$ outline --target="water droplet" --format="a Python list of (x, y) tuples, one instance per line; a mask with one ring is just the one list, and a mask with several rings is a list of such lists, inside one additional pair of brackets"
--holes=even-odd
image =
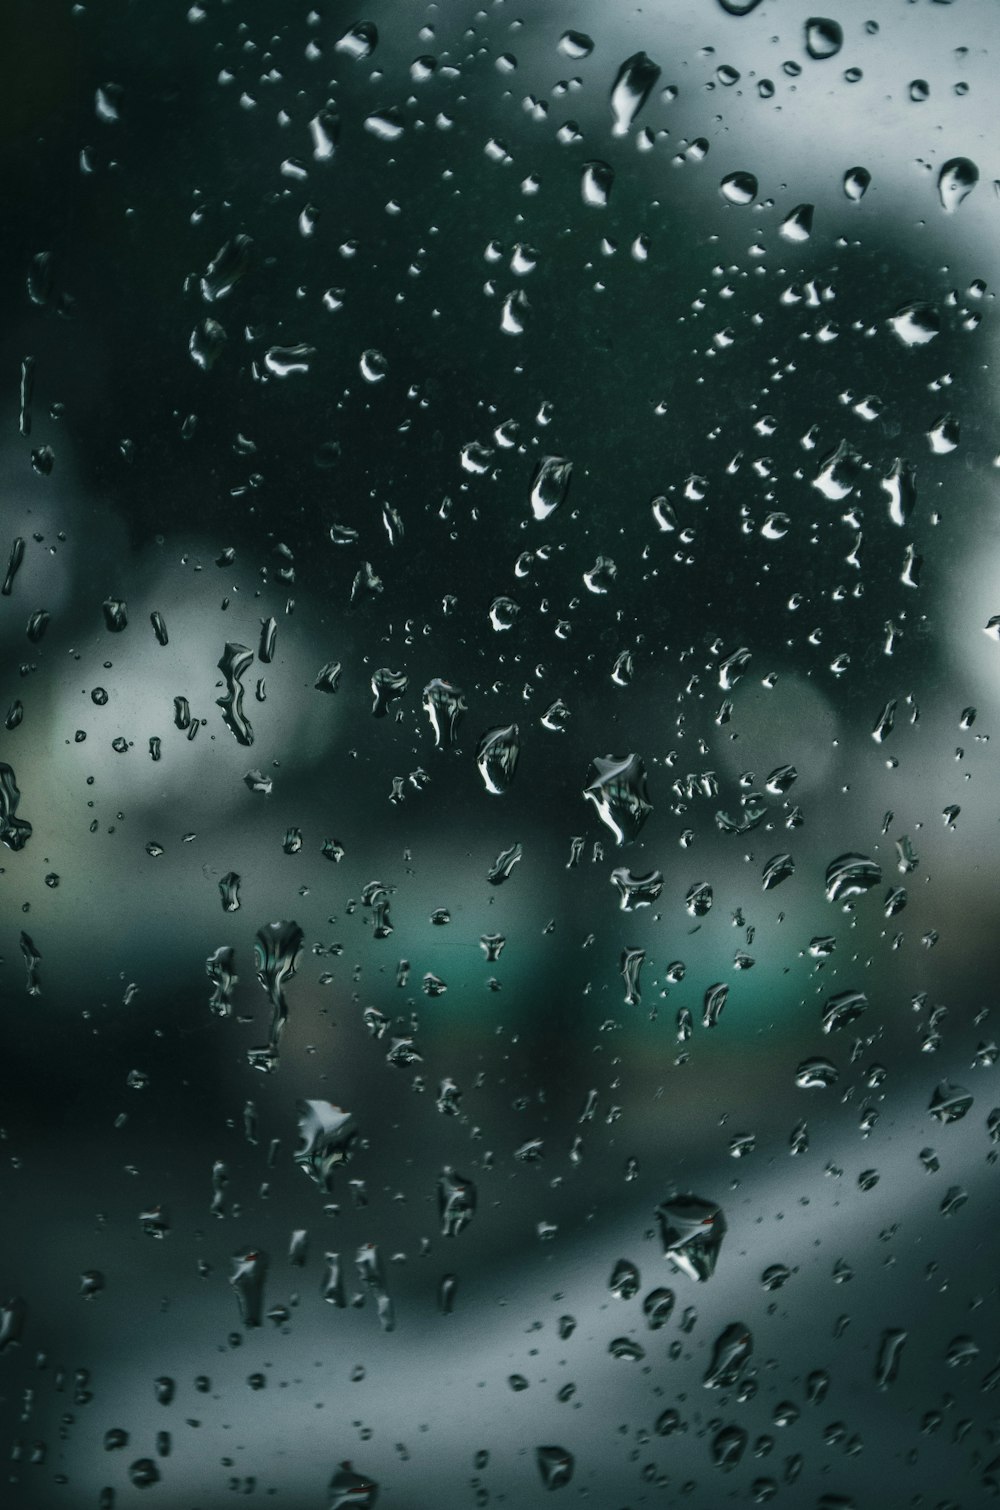
[(855, 202), (859, 201), (863, 198), (871, 183), (871, 173), (862, 166), (855, 166), (845, 172), (843, 180), (843, 187), (846, 197)]
[(123, 600), (108, 598), (102, 603), (102, 609), (107, 629), (111, 632), (119, 633), (124, 630), (128, 622), (127, 604)]
[(875, 1371), (876, 1386), (882, 1391), (897, 1380), (902, 1351), (909, 1335), (905, 1330), (886, 1329), (881, 1336)]
[(775, 887), (794, 873), (795, 867), (791, 854), (778, 854), (766, 862), (763, 870), (762, 889), (766, 891)]
[(195, 364), (205, 371), (210, 370), (221, 354), (227, 339), (227, 334), (223, 326), (215, 319), (205, 318), (192, 330), (189, 340), (189, 352)]
[(752, 203), (758, 192), (758, 180), (752, 173), (745, 171), (735, 171), (725, 176), (720, 182), (720, 192), (725, 199), (732, 204), (742, 206)]
[[(373, 1510), (378, 1497), (378, 1484), (368, 1476), (355, 1472), (350, 1461), (346, 1459), (331, 1479), (328, 1491), (330, 1498), (327, 1510)], [(374, 26), (370, 27), (374, 33)]]
[(880, 480), (881, 489), (888, 497), (889, 516), (894, 524), (901, 526), (906, 523), (915, 507), (917, 499), (916, 482), (916, 468), (902, 457), (896, 457), (889, 471)]
[(780, 224), (779, 229), (780, 234), (787, 240), (796, 243), (802, 243), (809, 239), (811, 234), (815, 207), (811, 204), (800, 204), (793, 209)]
[(625, 1004), (630, 1005), (638, 1005), (641, 999), (640, 980), (641, 967), (645, 959), (645, 951), (641, 949), (627, 949), (622, 952), (620, 964), (620, 970), (625, 982)]
[(614, 122), (612, 130), (615, 136), (627, 135), (635, 119), (661, 75), (660, 67), (648, 57), (643, 50), (632, 55), (620, 66), (611, 93), (611, 110)]
[(673, 1408), (668, 1408), (661, 1413), (656, 1422), (654, 1428), (657, 1434), (665, 1437), (669, 1437), (681, 1429), (682, 1425), (678, 1411)]
[(536, 1461), (544, 1487), (548, 1490), (554, 1490), (566, 1486), (572, 1479), (575, 1461), (572, 1453), (561, 1447), (555, 1446), (541, 1446), (536, 1449)]
[(837, 21), (828, 18), (812, 17), (805, 22), (805, 43), (808, 54), (813, 60), (825, 60), (831, 58), (840, 52), (843, 42), (843, 29)]
[(34, 644), (40, 643), (51, 620), (50, 614), (44, 610), (38, 610), (30, 616), (26, 629), (26, 634), (29, 641)]
[(766, 1267), (761, 1276), (761, 1282), (765, 1290), (772, 1291), (779, 1289), (791, 1278), (791, 1271), (785, 1264), (777, 1263)]
[(141, 1458), (134, 1461), (129, 1467), (129, 1478), (133, 1485), (140, 1488), (152, 1486), (160, 1481), (160, 1473), (153, 1459), (147, 1458)]
[(206, 958), (205, 967), (206, 973), (212, 985), (212, 993), (209, 1004), (211, 1010), (218, 1016), (231, 1016), (233, 992), (238, 980), (235, 970), (235, 952), (231, 946), (221, 946)]
[(743, 1455), (748, 1441), (748, 1432), (734, 1425), (721, 1428), (713, 1439), (711, 1448), (714, 1465), (728, 1471), (738, 1465)]
[(837, 1082), (838, 1074), (835, 1066), (829, 1061), (820, 1057), (814, 1057), (802, 1062), (798, 1067), (795, 1074), (795, 1083), (798, 1088), (807, 1089), (817, 1088), (818, 1089), (827, 1088)]
[(565, 501), (569, 488), (573, 464), (565, 458), (547, 455), (539, 461), (534, 472), (531, 489), (531, 506), (535, 520), (544, 521)]
[(623, 1258), (618, 1260), (614, 1267), (609, 1282), (609, 1288), (612, 1294), (622, 1300), (630, 1300), (637, 1294), (640, 1286), (640, 1277), (638, 1268), (630, 1261)]
[(628, 868), (620, 867), (612, 872), (610, 880), (619, 890), (621, 911), (630, 912), (650, 905), (660, 897), (664, 879), (661, 871), (655, 870), (646, 875), (636, 876)]
[(608, 1346), (608, 1352), (616, 1359), (628, 1361), (641, 1361), (645, 1356), (645, 1350), (641, 1345), (632, 1339), (624, 1336), (612, 1339)]
[(106, 124), (116, 124), (120, 119), (120, 112), (124, 94), (123, 87), (116, 83), (110, 82), (98, 87), (95, 96), (95, 111), (98, 119)]
[(359, 365), (362, 376), (370, 383), (374, 384), (383, 380), (388, 370), (387, 360), (381, 352), (373, 348), (364, 351), (360, 359)]
[(328, 109), (322, 109), (309, 122), (309, 130), (312, 142), (314, 160), (318, 162), (330, 162), (335, 154), (340, 132), (340, 121), (336, 113)]
[(717, 1026), (728, 997), (729, 991), (728, 984), (720, 982), (706, 989), (704, 998), (702, 1020), (704, 1027), (711, 1028)]
[(932, 305), (917, 302), (905, 306), (896, 311), (888, 320), (889, 327), (904, 345), (911, 348), (926, 345), (939, 334), (941, 327), (940, 315)]
[(740, 647), (728, 655), (719, 663), (718, 674), (720, 688), (725, 691), (732, 690), (736, 685), (745, 671), (752, 657), (750, 650), (746, 647)]
[(570, 30), (563, 33), (559, 41), (559, 50), (566, 56), (574, 60), (580, 60), (589, 56), (593, 51), (595, 45), (591, 37), (581, 32)]
[(357, 1139), (357, 1126), (353, 1115), (325, 1100), (299, 1100), (296, 1105), (300, 1141), (294, 1156), (296, 1164), (326, 1193), (333, 1189), (333, 1170), (349, 1162)]
[(713, 888), (707, 882), (699, 881), (690, 886), (685, 897), (685, 905), (688, 911), (692, 916), (699, 917), (705, 916), (710, 910), (713, 904), (714, 896)]
[(727, 1226), (720, 1206), (688, 1193), (669, 1199), (656, 1208), (664, 1254), (678, 1271), (699, 1282), (707, 1281), (714, 1273)]
[(408, 685), (408, 677), (402, 673), (395, 672), (385, 666), (374, 671), (371, 680), (371, 690), (374, 698), (372, 711), (374, 716), (380, 718), (385, 716), (391, 703), (399, 698), (406, 692)]
[(520, 751), (518, 725), (511, 725), (492, 729), (482, 736), (477, 750), (476, 763), (488, 793), (500, 795), (508, 789), (514, 779)]
[(439, 678), (435, 678), (423, 689), (423, 706), (428, 716), (434, 735), (435, 747), (439, 749), (450, 748), (453, 744), (458, 726), (466, 709), (464, 694), (461, 689)]
[(217, 700), (217, 705), (222, 711), (223, 720), (240, 745), (247, 746), (253, 745), (254, 737), (252, 727), (243, 710), (244, 687), (241, 679), (253, 661), (253, 651), (245, 646), (230, 642), (225, 645), (223, 654), (218, 663), (218, 668), (222, 671), (226, 684), (226, 694)]
[(226, 297), (245, 275), (249, 267), (251, 250), (253, 243), (249, 236), (240, 234), (225, 242), (213, 258), (200, 281), (200, 291), (205, 303), (215, 303)]
[(344, 33), (335, 44), (336, 50), (356, 61), (363, 61), (372, 54), (378, 43), (378, 31), (374, 22), (362, 21), (357, 23)]
[(334, 694), (337, 690), (342, 669), (341, 662), (328, 662), (321, 667), (314, 683), (314, 688), (328, 694)]
[(826, 454), (821, 461), (816, 477), (812, 481), (812, 485), (831, 501), (842, 501), (852, 494), (861, 473), (862, 458), (848, 442), (842, 439), (834, 450)]
[(828, 865), (825, 879), (827, 900), (832, 902), (863, 895), (881, 882), (882, 876), (881, 868), (878, 863), (860, 854), (849, 852), (838, 857)]
[(636, 839), (652, 808), (646, 790), (646, 776), (643, 761), (638, 755), (631, 754), (625, 757), (608, 756), (594, 759), (583, 794), (594, 806), (600, 818), (615, 836), (617, 844), (623, 845)]
[(523, 856), (523, 850), (520, 843), (515, 843), (499, 853), (487, 875), (487, 880), (491, 885), (498, 886), (509, 878), (515, 866)]
[(274, 346), (267, 349), (264, 355), (264, 366), (269, 373), (282, 379), (292, 375), (304, 375), (309, 373), (312, 361), (316, 354), (315, 348), (303, 343), (287, 346)]
[(232, 1261), (234, 1266), (229, 1282), (236, 1294), (241, 1320), (246, 1328), (260, 1327), (263, 1307), (264, 1288), (268, 1266), (267, 1256), (259, 1250), (252, 1250), (234, 1256)]
[(703, 1379), (703, 1387), (708, 1388), (728, 1388), (735, 1385), (743, 1366), (752, 1354), (753, 1344), (752, 1334), (743, 1322), (735, 1322), (726, 1327), (714, 1343), (712, 1357)]
[(955, 1122), (963, 1119), (971, 1108), (973, 1103), (973, 1096), (962, 1087), (943, 1081), (936, 1087), (927, 1110), (939, 1121), (944, 1124)]
[(459, 1175), (452, 1168), (445, 1166), (438, 1182), (438, 1204), (443, 1236), (448, 1237), (458, 1235), (468, 1224), (476, 1213), (477, 1193), (473, 1182)]
[(950, 413), (938, 417), (927, 434), (932, 452), (941, 455), (948, 454), (956, 449), (960, 442), (960, 421)]
[(395, 106), (387, 109), (378, 111), (365, 118), (364, 123), (365, 129), (379, 140), (385, 142), (393, 142), (398, 140), (402, 135), (405, 129), (402, 114)]
[(860, 991), (848, 990), (835, 995), (828, 999), (822, 1018), (822, 1030), (827, 1034), (841, 1030), (855, 1021), (868, 1009), (868, 998)]
[(239, 891), (241, 883), (241, 876), (231, 871), (220, 879), (219, 886), (223, 910), (229, 913), (239, 910), (241, 905)]
[(939, 173), (937, 183), (941, 203), (946, 213), (954, 213), (975, 187), (979, 180), (979, 169), (972, 160), (964, 157), (957, 157), (949, 160), (943, 165)]
[(507, 632), (514, 627), (520, 615), (520, 608), (513, 600), (505, 596), (497, 596), (490, 605), (489, 614), (490, 623), (495, 632)]
[(258, 982), (266, 992), (272, 1011), (268, 1042), (263, 1046), (249, 1049), (247, 1058), (252, 1067), (267, 1072), (277, 1069), (279, 1061), (279, 1043), (288, 1015), (285, 986), (296, 973), (300, 961), (304, 938), (302, 930), (293, 920), (266, 924), (257, 933), (254, 946), (255, 965)]
[(586, 205), (593, 207), (604, 207), (608, 204), (615, 176), (614, 171), (608, 163), (600, 160), (594, 160), (584, 164), (581, 181), (581, 190), (583, 201)]
[(0, 841), (11, 851), (21, 851), (32, 833), (32, 825), (26, 820), (16, 816), (21, 796), (16, 780), (13, 768), (5, 762), (0, 762)]

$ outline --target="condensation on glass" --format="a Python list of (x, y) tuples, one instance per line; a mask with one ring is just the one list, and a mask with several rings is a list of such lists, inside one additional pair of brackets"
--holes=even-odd
[(827, 15), (775, 0), (656, 0), (642, 7), (376, 0), (364, 11), (229, 0), (143, 7), (41, 0), (12, 8), (1, 116), (5, 185), (0, 787), (2, 929), (0, 1435), (6, 1507), (213, 1510), (240, 1495), (287, 1507), (543, 1505), (551, 1494), (613, 1510), (656, 1504), (979, 1507), (1000, 1493), (997, 1251), (997, 724), (1000, 636), (995, 308), (1000, 177), (993, 0), (841, 2)]

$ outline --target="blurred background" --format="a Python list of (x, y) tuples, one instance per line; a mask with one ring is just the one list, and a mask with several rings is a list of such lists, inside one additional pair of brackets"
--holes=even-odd
[[(242, 0), (157, 5), (8, 0), (0, 145), (5, 196), (2, 473), (2, 913), (0, 1448), (6, 1505), (216, 1509), (240, 1493), (288, 1506), (536, 1505), (555, 1492), (599, 1505), (980, 1506), (999, 1485), (995, 976), (998, 406), (993, 375), (1000, 150), (992, 101), (991, 0), (844, 2), (823, 18), (796, 0), (670, 0), (618, 10), (586, 3), (291, 5)], [(711, 1276), (699, 1283), (670, 1259), (656, 1208), (689, 1194), (722, 1210), (726, 1229)], [(317, 1135), (304, 1101), (349, 1111), (352, 1131)], [(732, 1326), (745, 1343), (720, 1382), (704, 1387)]]

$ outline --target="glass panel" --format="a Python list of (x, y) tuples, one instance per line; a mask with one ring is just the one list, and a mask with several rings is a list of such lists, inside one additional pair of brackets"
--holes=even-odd
[(11, 3), (3, 103), (5, 371), (0, 837), (4, 845), (0, 1386), (6, 1505), (213, 1510), (238, 1495), (288, 1507), (537, 1505), (556, 1492), (614, 1510), (650, 1504), (977, 1505), (998, 1492), (996, 1256), (995, 719), (1000, 671), (994, 334), (998, 250), (993, 1), (839, 6), (829, 17), (773, 0), (449, 4), (83, 3)]

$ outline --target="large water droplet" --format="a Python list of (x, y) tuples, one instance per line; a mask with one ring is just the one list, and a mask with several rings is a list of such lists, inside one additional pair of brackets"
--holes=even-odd
[(828, 865), (825, 880), (827, 901), (837, 901), (864, 894), (880, 883), (882, 878), (881, 868), (877, 862), (860, 854), (849, 852), (838, 857)]
[(264, 1290), (268, 1266), (267, 1256), (261, 1250), (253, 1250), (233, 1256), (234, 1269), (229, 1282), (236, 1293), (241, 1319), (245, 1327), (252, 1328), (261, 1326)]
[(612, 1272), (609, 1283), (609, 1289), (613, 1295), (622, 1300), (629, 1300), (637, 1294), (640, 1284), (640, 1276), (639, 1271), (635, 1264), (623, 1258), (617, 1261)]
[(443, 1236), (456, 1236), (471, 1221), (475, 1213), (477, 1202), (476, 1188), (472, 1181), (460, 1176), (451, 1167), (445, 1167), (438, 1182), (438, 1203)]
[(644, 763), (638, 755), (631, 754), (625, 757), (609, 756), (594, 759), (583, 794), (594, 806), (600, 818), (615, 836), (616, 841), (620, 846), (636, 838), (652, 808), (647, 795)]
[(779, 229), (780, 234), (787, 240), (797, 243), (805, 242), (810, 237), (813, 223), (814, 209), (813, 204), (800, 204), (793, 209), (780, 224)]
[(697, 1282), (707, 1281), (715, 1270), (726, 1229), (725, 1219), (719, 1205), (690, 1194), (685, 1194), (667, 1200), (656, 1209), (664, 1253), (676, 1269)]
[(726, 1327), (716, 1340), (713, 1349), (712, 1357), (703, 1379), (704, 1388), (729, 1388), (736, 1384), (741, 1370), (753, 1352), (753, 1338), (749, 1329), (743, 1322), (735, 1322)]
[(827, 1088), (834, 1084), (838, 1078), (838, 1071), (830, 1061), (818, 1056), (804, 1061), (798, 1066), (795, 1075), (795, 1083), (798, 1088), (807, 1089), (820, 1089)]
[(965, 1089), (944, 1080), (936, 1087), (928, 1107), (929, 1113), (942, 1123), (956, 1122), (964, 1118), (973, 1105), (973, 1095)]
[(373, 1510), (378, 1498), (378, 1484), (368, 1476), (355, 1472), (349, 1459), (345, 1460), (331, 1479), (328, 1491), (330, 1497), (327, 1510)]
[(574, 1455), (564, 1448), (556, 1446), (541, 1446), (536, 1449), (536, 1461), (544, 1487), (548, 1490), (555, 1490), (568, 1484), (572, 1479), (574, 1468)]
[(206, 303), (214, 303), (226, 297), (245, 274), (249, 267), (252, 239), (246, 235), (237, 235), (224, 243), (210, 263), (200, 282), (201, 294)]
[(444, 749), (452, 746), (460, 721), (466, 709), (464, 694), (460, 688), (439, 678), (435, 678), (423, 689), (423, 706), (428, 716), (434, 735), (435, 748)]
[(862, 166), (855, 166), (845, 172), (843, 180), (843, 187), (846, 197), (855, 202), (860, 201), (864, 196), (871, 183), (871, 173)]
[(855, 1021), (867, 1010), (868, 1000), (863, 992), (852, 990), (847, 990), (829, 998), (823, 1014), (822, 1027), (825, 1034), (841, 1030)]
[(842, 439), (834, 450), (826, 454), (822, 459), (816, 476), (811, 484), (829, 500), (839, 502), (851, 495), (861, 473), (862, 458), (847, 441)]
[(498, 796), (506, 791), (513, 780), (516, 771), (520, 750), (518, 725), (512, 725), (490, 729), (480, 740), (476, 755), (477, 766), (487, 791)]
[(378, 44), (378, 32), (375, 23), (368, 21), (362, 21), (357, 23), (341, 36), (335, 45), (336, 50), (357, 61), (363, 60), (370, 56)]
[(581, 186), (582, 197), (585, 204), (594, 207), (604, 207), (608, 204), (615, 176), (614, 171), (608, 163), (600, 160), (596, 160), (585, 163), (582, 171)]
[(225, 678), (226, 694), (217, 700), (217, 706), (221, 709), (224, 722), (241, 745), (250, 746), (254, 740), (253, 729), (243, 710), (244, 687), (241, 679), (253, 661), (253, 651), (248, 647), (231, 642), (226, 644), (218, 665)]
[(813, 17), (805, 22), (805, 43), (808, 54), (813, 60), (825, 60), (833, 57), (840, 52), (843, 42), (843, 29), (837, 21), (829, 18)]
[(350, 1160), (357, 1137), (357, 1128), (354, 1116), (325, 1100), (299, 1100), (297, 1104), (298, 1125), (300, 1141), (294, 1156), (296, 1164), (323, 1190), (328, 1192), (333, 1189), (333, 1171)]
[(926, 345), (939, 334), (941, 327), (940, 315), (931, 305), (924, 303), (912, 303), (897, 310), (888, 320), (889, 327), (901, 342), (908, 347), (916, 347)]
[(26, 820), (16, 816), (21, 794), (17, 785), (13, 768), (5, 762), (0, 762), (0, 841), (11, 851), (20, 851), (32, 834), (32, 825)]
[(896, 1381), (898, 1374), (902, 1351), (909, 1335), (905, 1330), (887, 1329), (882, 1333), (875, 1371), (875, 1379), (878, 1388), (883, 1390)]
[(304, 938), (302, 929), (293, 920), (266, 924), (257, 933), (254, 946), (255, 965), (258, 981), (266, 993), (272, 1010), (268, 1041), (264, 1046), (248, 1050), (248, 1060), (252, 1067), (267, 1072), (276, 1070), (279, 1060), (279, 1043), (288, 1015), (285, 986), (296, 973), (300, 960)]
[(279, 378), (285, 378), (291, 375), (308, 375), (312, 360), (316, 354), (315, 348), (303, 343), (290, 346), (273, 346), (264, 353), (264, 366), (268, 372)]
[(613, 134), (617, 136), (625, 136), (661, 75), (660, 67), (648, 57), (643, 50), (629, 57), (620, 67), (611, 92), (611, 109), (614, 121)]
[(630, 912), (650, 905), (660, 897), (664, 880), (662, 873), (656, 870), (641, 876), (636, 876), (629, 869), (622, 867), (611, 872), (610, 880), (619, 890), (621, 911)]
[(916, 467), (901, 457), (897, 457), (893, 462), (891, 469), (880, 480), (880, 486), (889, 499), (889, 516), (894, 524), (901, 526), (907, 522), (915, 506), (917, 499), (915, 476)]
[(571, 461), (561, 457), (548, 456), (541, 459), (536, 466), (532, 480), (531, 493), (531, 507), (535, 519), (541, 521), (546, 519), (565, 501), (569, 488), (573, 465)]
[(964, 157), (956, 157), (946, 162), (939, 172), (937, 184), (941, 203), (946, 213), (954, 213), (975, 187), (979, 180), (979, 169), (972, 160)]
[(559, 41), (559, 50), (566, 56), (576, 60), (580, 60), (590, 55), (594, 48), (594, 43), (591, 37), (581, 32), (570, 30), (563, 33)]
[(725, 199), (734, 205), (743, 206), (753, 203), (758, 191), (758, 180), (752, 173), (745, 171), (735, 171), (725, 176), (720, 182), (720, 192)]

